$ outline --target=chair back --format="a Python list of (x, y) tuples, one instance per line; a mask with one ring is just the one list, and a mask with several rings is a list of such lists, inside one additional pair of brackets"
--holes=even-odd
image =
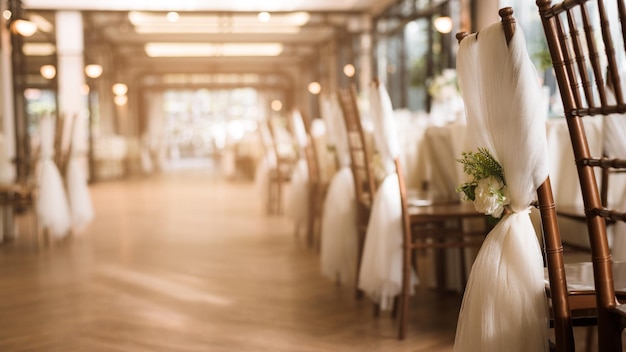
[[(353, 85), (350, 89), (339, 91), (339, 99), (346, 127), (351, 161), (351, 167), (354, 179), (359, 214), (363, 213), (364, 209), (369, 209), (375, 193), (375, 180), (371, 166), (372, 156), (372, 152), (366, 140), (358, 108), (355, 89)], [(358, 223), (363, 223), (361, 218)], [(363, 222), (367, 225), (367, 220)]]
[[(546, 265), (548, 269), (555, 333), (555, 341), (559, 351), (574, 351), (574, 341), (567, 287), (564, 269), (563, 250), (557, 219), (556, 209), (549, 176), (537, 189), (537, 205), (540, 211), (542, 226)], [(499, 12), (507, 44), (509, 44), (515, 33), (516, 22), (511, 7), (501, 8)], [(459, 42), (469, 34), (461, 31), (456, 37)]]
[(626, 113), (623, 81), (618, 64), (624, 61), (624, 43), (626, 39), (626, 10), (623, 0), (614, 2), (577, 0), (558, 1), (553, 5), (551, 0), (536, 0), (549, 49), (570, 135), (584, 204), (593, 264), (598, 312), (598, 336), (599, 350), (608, 351), (621, 350), (621, 331), (615, 328), (612, 312), (616, 305), (611, 258), (606, 229), (606, 220), (626, 220), (624, 213), (605, 208), (597, 184), (595, 168), (626, 168), (626, 160), (605, 158), (591, 153), (583, 121), (586, 117)]
[(317, 151), (313, 137), (311, 133), (311, 124), (305, 122), (310, 120), (305, 118), (303, 114), (301, 114), (302, 121), (305, 129), (306, 135), (306, 142), (303, 149), (304, 156), (308, 167), (309, 183), (310, 187), (316, 187), (321, 181), (321, 173)]

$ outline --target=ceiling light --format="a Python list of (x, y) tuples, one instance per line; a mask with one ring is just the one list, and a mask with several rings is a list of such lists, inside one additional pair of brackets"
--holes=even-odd
[(37, 30), (37, 24), (33, 22), (21, 19), (14, 21), (12, 25), (14, 30), (14, 31), (23, 36), (28, 37), (34, 35)]
[(272, 110), (276, 111), (280, 111), (282, 109), (283, 105), (281, 101), (279, 100), (274, 100), (271, 102), (271, 106)]
[(310, 93), (316, 95), (320, 93), (321, 91), (321, 86), (319, 82), (314, 82), (316, 81), (309, 83), (307, 88)]
[(121, 96), (126, 94), (128, 90), (128, 88), (126, 84), (122, 83), (117, 83), (113, 85), (112, 88), (113, 93), (117, 96)]
[(9, 21), (12, 16), (12, 12), (11, 11), (7, 9), (2, 12), (2, 16), (5, 20)]
[(40, 72), (41, 76), (48, 80), (53, 79), (56, 75), (56, 68), (52, 65), (44, 65), (40, 67)]
[(354, 65), (350, 64), (346, 64), (343, 68), (343, 70), (344, 74), (348, 77), (352, 77), (354, 76), (356, 71)]
[(444, 34), (450, 33), (452, 30), (453, 25), (452, 20), (450, 17), (446, 16), (441, 16), (443, 17), (439, 17), (434, 20), (434, 26), (437, 31)]
[(85, 67), (85, 74), (89, 77), (94, 79), (100, 77), (103, 71), (103, 69), (101, 65), (95, 64), (90, 64)]
[(201, 57), (224, 56), (277, 56), (281, 54), (283, 50), (283, 45), (279, 43), (146, 43), (145, 48), (146, 54), (151, 57)]
[(50, 56), (54, 54), (56, 50), (55, 45), (50, 43), (24, 43), (22, 50), (23, 54), (27, 56)]
[(178, 21), (180, 17), (178, 13), (173, 11), (167, 13), (166, 18), (168, 22), (176, 22)]
[[(262, 13), (256, 14), (249, 13), (221, 15), (217, 14), (203, 15), (191, 13), (182, 17), (175, 23), (168, 22), (166, 18), (156, 13), (135, 11), (131, 11), (128, 15), (129, 21), (133, 25), (136, 32), (144, 34), (151, 33), (261, 33), (298, 33), (301, 26), (305, 25), (310, 20), (310, 13), (304, 12), (282, 13), (262, 15)], [(259, 23), (263, 19), (268, 17), (266, 16), (271, 16), (271, 22)]]
[(270, 21), (271, 19), (271, 14), (268, 12), (263, 11), (258, 14), (258, 18), (259, 22), (266, 23)]

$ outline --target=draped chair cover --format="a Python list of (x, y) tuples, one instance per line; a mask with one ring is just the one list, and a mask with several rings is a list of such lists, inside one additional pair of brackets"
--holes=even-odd
[(63, 181), (57, 166), (53, 161), (54, 151), (54, 136), (55, 126), (53, 117), (49, 116), (43, 116), (39, 122), (39, 126), (41, 149), (40, 151), (41, 155), (39, 177), (38, 176), (39, 193), (36, 204), (38, 220), (41, 227), (49, 230), (51, 235), (58, 238), (66, 236), (71, 228), (71, 216)]
[(356, 281), (356, 266), (358, 249), (357, 238), (358, 234), (356, 222), (357, 213), (355, 187), (352, 172), (350, 166), (350, 154), (345, 123), (337, 98), (333, 97), (325, 106), (326, 110), (327, 130), (330, 141), (334, 144), (339, 164), (339, 170), (331, 179), (322, 210), (320, 259), (321, 273), (328, 278), (347, 284), (351, 284)]
[(264, 149), (263, 155), (255, 171), (255, 188), (259, 195), (262, 203), (260, 204), (268, 204), (269, 196), (270, 172), (277, 167), (277, 162), (271, 135), (268, 125), (265, 123), (260, 123), (258, 127), (261, 139)]
[[(626, 139), (623, 137), (626, 136), (626, 118), (621, 114), (611, 114), (603, 118), (604, 146), (604, 151), (607, 157), (612, 158), (626, 159)], [(626, 261), (626, 223), (621, 221), (616, 221), (613, 227), (613, 234), (612, 257), (615, 261)], [(620, 204), (618, 205), (620, 209), (626, 209), (626, 196), (619, 195), (618, 199), (622, 199)], [(607, 99), (611, 103), (615, 103), (615, 98), (611, 90), (607, 88)], [(622, 91), (626, 91), (626, 82), (621, 81)], [(613, 189), (609, 186), (609, 193)]]
[(83, 230), (94, 218), (94, 211), (87, 183), (86, 164), (87, 160), (86, 155), (87, 146), (85, 142), (87, 141), (87, 128), (88, 117), (83, 115), (75, 117), (72, 135), (71, 150), (67, 167), (67, 190), (71, 214), (73, 228), (79, 231)]
[(307, 144), (307, 136), (303, 120), (299, 111), (294, 111), (291, 117), (295, 141), (299, 151), (299, 158), (292, 172), (290, 184), (285, 193), (285, 200), (286, 204), (285, 211), (286, 216), (293, 220), (297, 224), (305, 224), (308, 218), (309, 206), (309, 189), (308, 185), (309, 179), (307, 162), (305, 157), (304, 150)]
[(9, 184), (14, 182), (15, 178), (15, 173), (14, 169), (9, 152), (9, 147), (7, 142), (4, 136), (0, 132), (0, 184)]
[(400, 149), (391, 101), (384, 84), (372, 85), (369, 93), (370, 105), (370, 114), (374, 128), (374, 138), (375, 148), (380, 157), (386, 174), (375, 195), (366, 235), (359, 277), (359, 287), (378, 304), (383, 311), (392, 308), (394, 297), (400, 294), (402, 287), (403, 230), (402, 219), (402, 210), (398, 178), (394, 161), (400, 157)]
[(466, 107), (468, 131), (468, 140), (475, 151), (476, 146), (487, 148), (502, 166), (511, 201), (509, 214), (504, 215), (486, 238), (473, 265), (464, 296), (458, 322), (454, 351), (538, 351), (547, 350), (548, 309), (545, 294), (543, 263), (540, 247), (529, 216), (529, 205), (536, 195), (536, 190), (548, 176), (547, 152), (544, 113), (539, 105), (541, 91), (536, 72), (527, 54), (524, 36), (519, 25), (508, 47), (501, 23), (496, 23), (476, 34), (469, 36), (461, 42), (457, 58), (460, 85)]

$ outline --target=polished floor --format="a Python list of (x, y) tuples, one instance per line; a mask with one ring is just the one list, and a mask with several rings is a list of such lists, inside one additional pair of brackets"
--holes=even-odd
[(27, 235), (28, 218), (21, 219), (22, 233), (15, 241), (0, 245), (0, 351), (109, 351), (185, 351), (451, 351), (460, 299), (459, 294), (439, 294), (430, 290), (421, 290), (413, 301), (408, 337), (405, 341), (396, 341), (396, 323), (387, 313), (373, 318), (371, 305), (367, 300), (355, 301), (352, 288), (338, 286), (319, 274), (319, 255), (294, 236), (293, 225), (284, 218), (266, 216), (251, 182), (226, 182), (213, 172), (180, 169), (150, 177), (97, 183), (91, 187), (97, 217), (87, 230), (68, 241), (44, 244)]

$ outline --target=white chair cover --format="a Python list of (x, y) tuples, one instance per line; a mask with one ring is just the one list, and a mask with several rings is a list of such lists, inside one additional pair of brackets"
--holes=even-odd
[(302, 116), (298, 110), (295, 110), (291, 116), (291, 121), (296, 144), (298, 148), (300, 158), (293, 169), (290, 183), (285, 192), (285, 215), (292, 220), (299, 226), (307, 223), (309, 208), (309, 179), (307, 162), (304, 154), (307, 143), (307, 135)]
[(258, 128), (264, 149), (264, 153), (256, 168), (254, 180), (255, 188), (258, 193), (261, 200), (261, 204), (265, 205), (268, 204), (269, 196), (270, 172), (275, 169), (277, 165), (277, 161), (271, 134), (269, 127), (264, 121), (258, 124)]
[(475, 34), (465, 38), (460, 45), (457, 60), (460, 84), (466, 107), (469, 143), (476, 147), (486, 147), (502, 166), (511, 201), (511, 213), (503, 216), (484, 241), (471, 271), (459, 316), (454, 351), (547, 351), (548, 310), (545, 294), (542, 254), (529, 215), (529, 205), (536, 195), (536, 190), (548, 177), (548, 170), (544, 112), (540, 108), (541, 91), (536, 72), (527, 54), (524, 36), (520, 26), (507, 47), (501, 23), (496, 23), (481, 31), (478, 40)]
[(0, 132), (0, 184), (9, 184), (15, 182), (15, 169), (11, 161), (11, 158), (9, 154), (9, 146), (4, 136)]
[(307, 143), (307, 134), (302, 115), (298, 110), (295, 110), (291, 116), (294, 135), (297, 145), (302, 152)]
[(376, 149), (379, 154), (387, 175), (382, 182), (375, 195), (367, 230), (359, 277), (359, 287), (378, 304), (382, 310), (390, 309), (393, 305), (393, 299), (401, 292), (402, 286), (403, 231), (402, 220), (402, 211), (398, 179), (394, 162), (400, 155), (400, 149), (391, 101), (383, 83), (370, 87), (370, 112), (374, 129), (374, 140)]
[(329, 102), (331, 115), (327, 124), (328, 135), (333, 138), (340, 166), (340, 170), (334, 175), (331, 181), (324, 201), (321, 226), (320, 266), (322, 274), (333, 280), (337, 280), (342, 283), (350, 284), (355, 282), (356, 278), (357, 246), (356, 197), (353, 176), (350, 166), (350, 157), (345, 122), (337, 98), (335, 97)]
[(71, 217), (67, 198), (63, 182), (57, 166), (52, 159), (54, 155), (54, 136), (55, 126), (53, 117), (49, 116), (45, 116), (40, 119), (39, 124), (41, 144), (41, 152), (40, 169), (38, 181), (39, 187), (39, 194), (36, 202), (38, 219), (40, 226), (49, 230), (51, 235), (58, 237), (63, 237), (67, 235), (71, 227)]
[[(626, 134), (626, 118), (620, 114), (611, 114), (603, 118), (604, 142), (604, 150), (607, 157), (614, 158), (626, 159), (626, 141), (624, 137)], [(626, 261), (626, 223), (619, 221), (614, 224), (613, 235), (612, 258), (616, 261)], [(626, 209), (626, 195), (621, 195), (617, 198), (620, 199), (619, 209)], [(615, 98), (611, 91), (607, 88), (607, 99), (611, 102), (615, 102)], [(609, 192), (615, 192), (615, 187), (611, 186), (611, 181), (609, 181)], [(626, 83), (622, 80), (621, 84), (623, 93), (626, 89)]]
[(308, 219), (309, 205), (309, 179), (307, 162), (304, 158), (300, 158), (293, 169), (289, 185), (285, 191), (285, 215), (300, 227), (306, 225)]
[(94, 219), (94, 211), (87, 183), (86, 164), (87, 158), (85, 158), (87, 147), (86, 143), (87, 139), (87, 128), (88, 116), (79, 116), (74, 119), (74, 124), (72, 136), (72, 149), (67, 167), (67, 190), (72, 220), (73, 228), (80, 232)]

